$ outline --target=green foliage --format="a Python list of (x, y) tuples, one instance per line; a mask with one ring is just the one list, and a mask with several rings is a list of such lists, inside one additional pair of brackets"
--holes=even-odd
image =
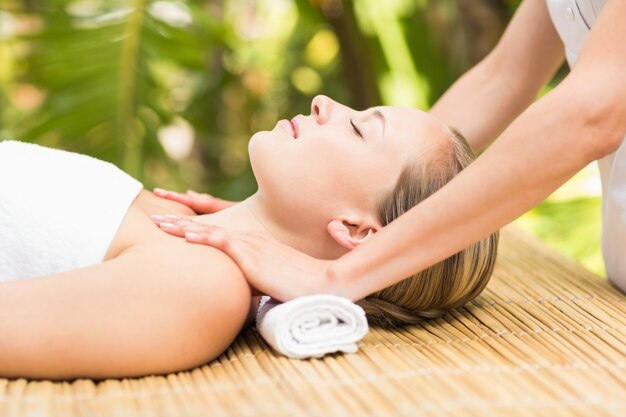
[(599, 244), (601, 229), (601, 197), (581, 197), (563, 201), (547, 200), (539, 205), (520, 220), (521, 224), (554, 247), (560, 250), (570, 257), (577, 260), (590, 270), (600, 275), (605, 275), (604, 266)]

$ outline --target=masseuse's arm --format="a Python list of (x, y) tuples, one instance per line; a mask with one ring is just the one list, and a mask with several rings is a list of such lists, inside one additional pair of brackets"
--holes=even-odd
[[(215, 357), (225, 350), (241, 329), (250, 305), (250, 292), (248, 284), (235, 264), (221, 252), (201, 246), (192, 246), (182, 242), (178, 247), (186, 246), (182, 257), (176, 246), (146, 246), (132, 248), (115, 259), (90, 267), (45, 277), (0, 284), (0, 377), (22, 377), (56, 379), (83, 377), (97, 378), (135, 376), (178, 371), (200, 365)], [(186, 260), (183, 268), (177, 263), (182, 259)]]
[[(589, 36), (574, 69), (557, 88), (525, 110), (481, 156), (439, 191), (390, 224), (369, 241), (329, 266), (328, 288), (356, 299), (396, 282), (443, 259), (505, 225), (541, 201), (573, 175), (589, 163), (616, 150), (626, 133), (626, 83), (623, 75), (626, 64), (626, 26), (622, 23), (626, 12), (626, 3), (622, 0), (608, 0)], [(544, 0), (528, 0), (532, 2), (545, 4)]]
[[(366, 242), (336, 261), (317, 260), (271, 240), (258, 236), (198, 225), (182, 225), (182, 231), (195, 231), (186, 237), (188, 241), (212, 245), (228, 253), (238, 264), (251, 284), (261, 292), (284, 301), (302, 295), (317, 293), (330, 293), (356, 300), (400, 281), (410, 275), (442, 260), (502, 227), (541, 201), (573, 175), (589, 163), (616, 150), (626, 132), (626, 83), (624, 79), (626, 64), (626, 26), (622, 23), (626, 12), (626, 3), (622, 0), (608, 0), (589, 35), (575, 67), (560, 85), (523, 112), (480, 157), (437, 192), (388, 225)], [(528, 0), (523, 3), (545, 4), (544, 0)], [(548, 19), (544, 16), (537, 21), (547, 26)], [(554, 43), (556, 34), (552, 32), (547, 42)], [(548, 14), (544, 7), (535, 9)]]
[(429, 112), (435, 116), (458, 129), (467, 139), (474, 151), (482, 150), (502, 133), (506, 127), (534, 101), (540, 88), (550, 79), (563, 61), (563, 45), (558, 36), (548, 14), (545, 0), (527, 0), (522, 3), (494, 49), (481, 61), (455, 82), (437, 102)]

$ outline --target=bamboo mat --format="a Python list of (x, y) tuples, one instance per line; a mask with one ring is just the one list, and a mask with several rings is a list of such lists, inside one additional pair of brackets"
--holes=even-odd
[(541, 415), (594, 416), (607, 415), (626, 416), (626, 297), (614, 289), (606, 279), (598, 277), (556, 253), (534, 238), (509, 227), (502, 231), (499, 260), (492, 280), (481, 296), (464, 308), (433, 321), (402, 329), (373, 328), (360, 344), (360, 352), (303, 361), (287, 359), (274, 354), (253, 329), (247, 329), (219, 359), (189, 372), (124, 380), (56, 382), (0, 379), (0, 416), (314, 416), (414, 416), (418, 415), (491, 416)]

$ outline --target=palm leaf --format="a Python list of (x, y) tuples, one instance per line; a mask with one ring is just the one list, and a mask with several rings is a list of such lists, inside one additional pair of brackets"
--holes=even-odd
[[(154, 1), (136, 0), (129, 2), (103, 2), (100, 9), (87, 16), (71, 15), (71, 1), (57, 2), (40, 10), (45, 26), (39, 33), (21, 38), (31, 44), (32, 52), (24, 58), (23, 64), (29, 67), (24, 81), (40, 86), (47, 92), (45, 104), (20, 127), (18, 134), (20, 139), (87, 153), (116, 164), (130, 174), (148, 183), (152, 182), (145, 163), (151, 160), (170, 161), (165, 158), (157, 137), (158, 128), (169, 123), (178, 112), (171, 108), (163, 80), (158, 78), (153, 69), (154, 63), (169, 62), (180, 69), (201, 74), (205, 68), (205, 53), (215, 45), (223, 44), (223, 39), (197, 35), (210, 26), (212, 35), (219, 35), (219, 25), (209, 23), (205, 15), (191, 21), (191, 27), (176, 27), (150, 13), (150, 8)], [(168, 168), (176, 173), (176, 166), (170, 162)], [(189, 12), (199, 14), (198, 9), (190, 8)]]

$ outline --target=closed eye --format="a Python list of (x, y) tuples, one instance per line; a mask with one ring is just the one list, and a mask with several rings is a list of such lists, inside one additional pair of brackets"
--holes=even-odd
[(357, 136), (359, 136), (362, 140), (363, 138), (363, 137), (360, 131), (357, 126), (353, 123), (352, 119), (350, 119), (350, 123), (353, 129), (353, 130)]

